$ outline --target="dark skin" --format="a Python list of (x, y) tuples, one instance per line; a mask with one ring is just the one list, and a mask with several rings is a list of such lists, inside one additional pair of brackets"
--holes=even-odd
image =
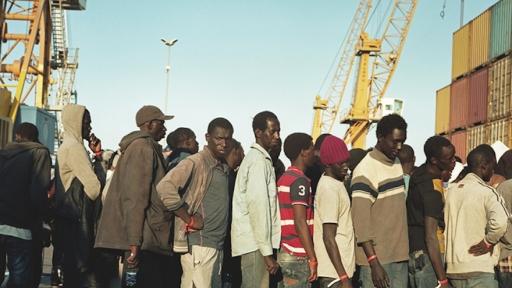
[(101, 151), (101, 149), (102, 151), (101, 140), (95, 136), (95, 134), (91, 133), (92, 129), (91, 122), (92, 124), (90, 113), (87, 109), (84, 112), (82, 123), (82, 138), (88, 141), (88, 145), (91, 150), (93, 153), (97, 153)]
[[(345, 275), (346, 271), (343, 265), (339, 251), (339, 248), (335, 239), (338, 225), (334, 223), (325, 223), (322, 225), (323, 231), (323, 241), (328, 255), (330, 260), (334, 267), (338, 275)], [(339, 181), (343, 181), (348, 173), (348, 166), (347, 162), (342, 162), (329, 165), (327, 165), (325, 169), (325, 175), (333, 178)], [(352, 285), (350, 279), (345, 279), (341, 284), (341, 288), (352, 288)]]
[[(394, 128), (391, 132), (386, 135), (377, 135), (378, 141), (375, 148), (380, 151), (391, 161), (395, 161), (396, 158), (405, 141), (407, 136), (406, 131)], [(387, 274), (381, 264), (377, 258), (369, 263), (370, 265), (373, 283), (377, 288), (383, 288), (390, 287), (390, 280)], [(373, 241), (368, 241), (360, 243), (367, 257), (371, 256), (376, 255), (373, 245)]]
[[(313, 240), (310, 234), (306, 219), (307, 215), (307, 207), (303, 205), (297, 204), (292, 206), (293, 207), (293, 211), (295, 227), (296, 232), (299, 237), (300, 241), (304, 248), (306, 252), (308, 258), (310, 262), (310, 274), (308, 278), (308, 282), (314, 282), (317, 278), (317, 260), (316, 255), (314, 249)], [(291, 162), (292, 166), (304, 172), (308, 167), (312, 166), (314, 159), (314, 147), (312, 141), (309, 148), (301, 151), (299, 155), (296, 159)]]
[[(494, 170), (496, 166), (496, 161), (491, 162), (487, 162), (482, 160), (478, 165), (470, 171), (475, 174), (487, 183), (491, 178), (494, 173)], [(492, 253), (495, 244), (487, 243), (484, 238), (480, 242), (470, 247), (468, 251), (471, 255), (478, 256), (483, 255), (488, 253)]]
[[(266, 123), (267, 125), (264, 130), (256, 129), (254, 132), (256, 139), (256, 143), (260, 145), (264, 149), (267, 151), (270, 151), (271, 147), (275, 146), (279, 144), (280, 134), (280, 122), (276, 119), (267, 119)], [(264, 261), (266, 266), (267, 271), (272, 275), (277, 273), (279, 266), (276, 260), (270, 255), (266, 255), (268, 256), (264, 256)]]
[[(425, 228), (425, 240), (427, 251), (438, 281), (446, 279), (446, 274), (442, 260), (439, 246), (439, 242), (437, 238), (438, 221), (435, 217), (425, 216), (424, 222)], [(445, 181), (449, 180), (451, 172), (455, 166), (455, 149), (452, 144), (451, 146), (442, 147), (439, 157), (431, 157), (426, 164), (426, 168), (429, 174), (435, 179), (441, 179)], [(440, 286), (443, 287), (448, 287), (448, 283)]]

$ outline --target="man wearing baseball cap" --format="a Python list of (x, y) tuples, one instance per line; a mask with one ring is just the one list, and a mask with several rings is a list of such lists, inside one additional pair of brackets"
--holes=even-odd
[(348, 174), (348, 162), (350, 155), (343, 140), (333, 135), (329, 135), (324, 138), (320, 148), (320, 161), (325, 167), (325, 172), (321, 177), (318, 183), (314, 207), (314, 236), (315, 250), (318, 261), (318, 276), (320, 287), (352, 287), (350, 282), (355, 270), (355, 244), (349, 197), (343, 181)]
[(118, 250), (120, 255), (125, 252), (128, 267), (138, 266), (137, 287), (169, 287), (175, 284), (178, 279), (168, 279), (175, 273), (169, 273), (177, 268), (172, 266), (177, 263), (173, 257), (171, 247), (169, 243), (172, 219), (172, 212), (167, 212), (156, 191), (156, 185), (166, 173), (166, 165), (162, 153), (162, 147), (157, 143), (166, 135), (165, 121), (175, 116), (165, 115), (158, 107), (147, 105), (138, 110), (135, 119), (139, 129), (128, 134), (119, 142), (121, 154), (106, 197), (99, 223), (95, 247)]

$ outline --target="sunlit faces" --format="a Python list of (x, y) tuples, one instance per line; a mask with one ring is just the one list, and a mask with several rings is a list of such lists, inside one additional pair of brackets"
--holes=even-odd
[(229, 151), (230, 146), (232, 141), (232, 137), (233, 131), (222, 127), (215, 127), (210, 135), (208, 132), (206, 135), (207, 146), (213, 154), (215, 158), (220, 159), (224, 159), (226, 155), (227, 151)]

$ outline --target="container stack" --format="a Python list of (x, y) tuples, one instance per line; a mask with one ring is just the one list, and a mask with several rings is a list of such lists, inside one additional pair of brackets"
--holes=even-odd
[(456, 153), (465, 162), (467, 153), (478, 145), (486, 143), (491, 144), (498, 140), (512, 148), (511, 130), (512, 90), (512, 0), (501, 0), (458, 30), (453, 33), (452, 58), (452, 75), (451, 84), (438, 90), (436, 94), (436, 116), (435, 133), (450, 138), (456, 149)]

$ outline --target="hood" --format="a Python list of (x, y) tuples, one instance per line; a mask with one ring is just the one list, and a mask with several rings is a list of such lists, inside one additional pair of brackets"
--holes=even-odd
[(149, 133), (141, 131), (134, 131), (124, 136), (119, 144), (120, 148), (120, 149), (123, 153), (127, 148), (134, 140), (142, 138), (149, 138), (154, 141), (154, 145), (160, 145), (158, 144), (157, 144)]
[(83, 141), (82, 134), (82, 126), (83, 118), (85, 111), (85, 106), (74, 104), (68, 104), (63, 108), (62, 113), (62, 122), (65, 133), (69, 134), (74, 138), (81, 142)]
[(8, 158), (6, 159), (12, 158), (16, 156), (21, 153), (28, 151), (26, 150), (39, 149), (44, 149), (48, 150), (49, 149), (45, 146), (39, 143), (35, 142), (11, 142), (6, 145), (3, 151), (3, 154)]

